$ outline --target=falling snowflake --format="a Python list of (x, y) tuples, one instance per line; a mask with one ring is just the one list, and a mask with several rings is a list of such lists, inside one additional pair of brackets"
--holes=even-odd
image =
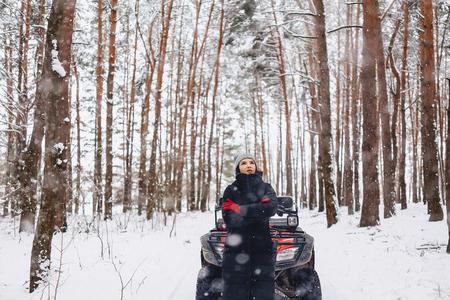
[(237, 234), (231, 234), (229, 235), (228, 235), (226, 240), (226, 244), (230, 246), (235, 247), (241, 244), (242, 240), (242, 239), (241, 235)]
[(239, 253), (236, 257), (236, 262), (239, 264), (244, 264), (248, 262), (250, 258), (248, 254), (243, 253)]

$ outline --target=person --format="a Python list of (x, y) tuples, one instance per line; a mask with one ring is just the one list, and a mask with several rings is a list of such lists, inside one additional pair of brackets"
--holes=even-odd
[(223, 286), (223, 300), (274, 300), (274, 279), (276, 255), (276, 250), (271, 238), (269, 224), (269, 218), (276, 213), (278, 202), (276, 194), (271, 185), (262, 180), (262, 173), (258, 170), (255, 159), (252, 155), (243, 153), (236, 157), (234, 165), (237, 179), (225, 189), (223, 196), (222, 213), (227, 229), (227, 237), (225, 241), (222, 270)]

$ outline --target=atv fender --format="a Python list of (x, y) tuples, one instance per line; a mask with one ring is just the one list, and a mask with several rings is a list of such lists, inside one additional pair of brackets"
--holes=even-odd
[(307, 265), (310, 261), (312, 257), (313, 252), (314, 238), (311, 236), (307, 234), (304, 235), (305, 240), (305, 244), (297, 260), (296, 265)]

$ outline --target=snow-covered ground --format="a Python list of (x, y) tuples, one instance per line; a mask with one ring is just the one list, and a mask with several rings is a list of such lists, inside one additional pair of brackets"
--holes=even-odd
[[(84, 217), (71, 219), (68, 233), (55, 236), (54, 243), (51, 284), (41, 288), (31, 295), (27, 293), (32, 236), (17, 233), (18, 224), (9, 218), (0, 219), (0, 300), (34, 299), (54, 299), (55, 289), (58, 299), (70, 300), (91, 299), (99, 300), (121, 299), (121, 292), (124, 299), (172, 299), (177, 300), (194, 299), (196, 278), (200, 263), (199, 252), (200, 248), (199, 237), (211, 227), (214, 221), (213, 213), (184, 213), (177, 216), (175, 226), (172, 231), (173, 217), (167, 218), (167, 226), (163, 226), (163, 218), (155, 220), (150, 224), (135, 216), (128, 218), (118, 216), (107, 224)], [(432, 223), (427, 222), (426, 208), (421, 204), (417, 204), (404, 211), (399, 210), (397, 216), (387, 220), (381, 220), (382, 225), (371, 228), (358, 228), (359, 214), (353, 216), (341, 215), (337, 225), (327, 229), (324, 214), (306, 211), (300, 213), (301, 226), (316, 239), (316, 268), (321, 279), (324, 299), (342, 300), (349, 299), (450, 299), (450, 256), (444, 252), (448, 236), (445, 221)]]

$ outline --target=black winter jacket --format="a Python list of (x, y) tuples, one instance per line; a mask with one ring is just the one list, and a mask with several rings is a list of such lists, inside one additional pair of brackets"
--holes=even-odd
[(225, 245), (223, 267), (224, 291), (223, 300), (246, 300), (250, 299), (263, 300), (273, 300), (274, 290), (274, 273), (275, 257), (274, 246), (270, 237), (269, 218), (276, 213), (278, 201), (275, 193), (271, 185), (262, 181), (262, 174), (258, 172), (250, 175), (238, 174), (235, 181), (227, 187), (223, 195), (223, 201), (230, 199), (241, 206), (239, 215), (231, 210), (222, 210), (223, 218), (226, 224), (228, 233)]
[[(248, 175), (244, 174), (238, 174), (235, 181), (225, 189), (223, 196), (223, 201), (230, 199), (241, 206), (241, 213), (237, 215), (234, 211), (222, 209), (222, 215), (227, 227), (228, 233), (234, 233), (242, 235), (244, 239), (248, 236), (252, 240), (258, 237), (270, 240), (269, 218), (276, 213), (278, 202), (275, 192), (270, 184), (263, 181), (261, 172)], [(264, 203), (260, 201), (266, 197), (271, 200)], [(244, 242), (241, 249), (246, 246)], [(269, 246), (267, 241), (266, 245)]]

